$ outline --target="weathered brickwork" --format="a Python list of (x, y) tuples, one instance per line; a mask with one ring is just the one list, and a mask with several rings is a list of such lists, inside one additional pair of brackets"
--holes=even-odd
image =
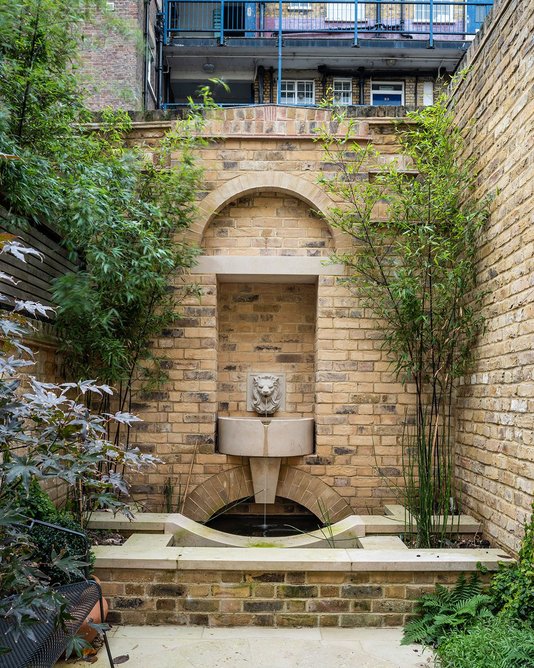
[[(288, 384), (286, 414), (296, 416), (314, 415), (316, 427), (316, 454), (284, 463), (308, 476), (302, 479), (305, 490), (316, 477), (335, 491), (332, 498), (342, 517), (347, 511), (345, 500), (355, 512), (380, 512), (384, 502), (396, 500), (390, 482), (399, 483), (401, 458), (399, 445), (405, 408), (411, 401), (410, 393), (392, 378), (375, 321), (345, 286), (327, 272), (311, 284), (237, 282), (218, 284), (215, 274), (199, 275), (204, 294), (199, 301), (190, 297), (185, 304), (182, 320), (155, 343), (157, 350), (168, 356), (169, 383), (136, 409), (145, 422), (136, 434), (139, 444), (161, 456), (166, 463), (135, 481), (134, 491), (148, 499), (152, 508), (162, 508), (162, 487), (169, 476), (184, 495), (194, 493), (200, 504), (208, 477), (222, 475), (212, 486), (226, 491), (213, 494), (221, 506), (246, 496), (235, 475), (226, 472), (248, 466), (247, 460), (216, 454), (216, 414), (246, 415), (245, 394), (247, 372), (261, 370), (286, 371)], [(205, 255), (230, 256), (325, 257), (348, 242), (330, 227), (312, 209), (326, 211), (333, 202), (316, 183), (321, 172), (332, 168), (322, 164), (322, 151), (314, 139), (317, 126), (330, 120), (326, 110), (276, 107), (213, 111), (204, 132), (213, 139), (201, 152), (206, 191), (202, 195), (198, 218), (190, 237), (202, 246)], [(395, 158), (397, 150), (390, 120), (370, 119), (356, 123), (362, 143), (372, 139), (382, 150), (382, 160)], [(131, 140), (149, 147), (158, 141), (164, 127), (155, 123), (137, 126)], [(291, 485), (284, 492), (296, 494)]]
[[(305, 203), (295, 197), (284, 196), (275, 193), (248, 196), (230, 204), (211, 221), (203, 236), (202, 247), (205, 255), (256, 255), (323, 256), (328, 257), (333, 251), (332, 235), (325, 222), (318, 217)], [(262, 156), (270, 161), (275, 160), (277, 152), (265, 150)], [(223, 169), (236, 169), (237, 160), (223, 162)], [(278, 157), (283, 159), (284, 151), (278, 151)]]
[(123, 624), (229, 626), (304, 627), (382, 627), (403, 625), (413, 612), (415, 601), (422, 593), (434, 590), (435, 583), (451, 584), (457, 580), (458, 573), (408, 572), (375, 572), (361, 573), (339, 572), (278, 572), (119, 570), (97, 569), (96, 574), (102, 581), (103, 592), (110, 602), (109, 622)]
[(246, 396), (248, 374), (254, 372), (285, 373), (285, 409), (277, 411), (277, 416), (308, 416), (313, 414), (314, 394), (314, 362), (316, 307), (316, 285), (227, 283), (219, 285), (219, 348), (218, 381), (219, 415), (247, 415)]
[[(143, 2), (139, 0), (114, 0), (107, 3), (103, 11), (92, 20), (84, 25), (84, 33), (81, 48), (81, 77), (86, 90), (85, 102), (90, 109), (99, 110), (109, 107), (136, 110), (143, 110), (143, 89), (145, 82), (143, 46), (140, 47), (144, 16)], [(147, 109), (154, 108), (153, 101), (147, 104)], [(153, 17), (155, 8), (151, 2), (151, 11)]]
[(533, 195), (534, 169), (532, 158), (534, 146), (533, 54), (534, 2), (530, 0), (520, 3), (503, 0), (494, 7), (494, 20), (479, 34), (464, 64), (471, 69), (455, 94), (455, 113), (467, 141), (466, 157), (475, 158), (479, 173), (477, 196), (493, 195), (490, 220), (480, 240), (478, 271), (482, 288), (487, 291), (484, 310), (486, 329), (476, 348), (474, 373), (465, 378), (459, 394), (457, 419), (462, 503), (465, 510), (483, 519), (485, 530), (500, 544), (517, 549), (534, 494), (534, 281), (534, 199)]
[[(329, 521), (336, 522), (350, 515), (350, 508), (345, 500), (337, 492), (334, 487), (329, 485), (317, 476), (312, 476), (296, 466), (300, 463), (298, 458), (287, 458), (287, 464), (281, 466), (276, 493), (281, 500), (290, 499), (313, 513), (318, 517), (323, 517), (326, 508)], [(221, 470), (195, 489), (188, 495), (182, 511), (186, 516), (199, 522), (205, 522), (224, 506), (228, 505), (236, 499), (244, 498), (253, 501), (253, 489), (250, 468), (245, 461), (238, 457), (234, 457), (237, 463), (236, 467), (229, 470)], [(295, 513), (294, 504), (280, 503), (272, 505), (273, 514)], [(248, 502), (240, 506), (244, 513), (261, 514), (264, 510), (263, 505)]]

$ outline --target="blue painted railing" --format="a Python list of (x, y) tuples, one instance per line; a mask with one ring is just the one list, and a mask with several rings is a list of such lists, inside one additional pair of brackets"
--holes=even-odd
[(237, 40), (279, 39), (281, 35), (285, 39), (347, 39), (357, 46), (360, 39), (377, 37), (403, 40), (426, 39), (432, 47), (434, 40), (464, 40), (476, 35), (493, 4), (492, 0), (460, 0), (448, 2), (443, 0), (400, 0), (365, 2), (354, 0), (350, 2), (333, 2), (329, 0), (302, 2), (290, 0), (276, 0), (272, 2), (237, 2), (233, 0), (164, 0), (164, 32), (167, 45), (195, 38), (210, 38), (221, 45)]

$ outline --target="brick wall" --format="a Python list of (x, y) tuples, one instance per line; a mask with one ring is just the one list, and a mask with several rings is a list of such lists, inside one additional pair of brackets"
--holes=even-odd
[[(163, 458), (166, 462), (135, 480), (134, 491), (154, 509), (162, 508), (162, 488), (168, 476), (184, 494), (205, 483), (210, 476), (248, 464), (246, 460), (217, 454), (215, 427), (218, 412), (243, 414), (246, 372), (262, 368), (288, 372), (288, 411), (296, 415), (313, 414), (316, 426), (316, 455), (290, 460), (290, 467), (324, 482), (335, 492), (338, 505), (346, 501), (356, 513), (381, 512), (384, 503), (397, 500), (392, 485), (400, 482), (402, 420), (412, 395), (392, 378), (376, 322), (344, 285), (326, 271), (314, 285), (218, 284), (215, 274), (198, 275), (204, 292), (200, 300), (188, 297), (181, 320), (155, 342), (156, 352), (166, 354), (169, 382), (157, 392), (146, 395), (134, 408), (145, 421), (135, 433), (138, 444)], [(206, 255), (234, 255), (294, 257), (309, 256), (328, 257), (333, 247), (341, 248), (345, 240), (310, 209), (310, 199), (326, 197), (316, 183), (322, 168), (322, 151), (314, 141), (316, 126), (330, 119), (326, 110), (271, 107), (213, 111), (204, 132), (212, 141), (200, 152), (205, 178), (198, 223), (191, 232), (191, 239), (201, 244)], [(372, 119), (357, 122), (361, 141), (372, 139), (382, 151), (382, 161), (395, 157), (397, 149), (390, 120)], [(165, 128), (154, 123), (137, 126), (131, 140), (152, 147)], [(282, 173), (275, 186), (264, 187), (266, 177)], [(216, 197), (238, 182), (235, 195)], [(239, 301), (248, 295), (259, 297), (253, 302)], [(225, 484), (239, 477), (227, 476)]]
[[(202, 246), (204, 253), (208, 255), (248, 255), (329, 256), (333, 251), (332, 235), (326, 224), (303, 202), (295, 197), (273, 193), (250, 195), (231, 203), (215, 216), (203, 235)], [(250, 158), (262, 159), (270, 163), (277, 159), (283, 159), (287, 156), (284, 151), (271, 150), (266, 146), (264, 151), (258, 150), (252, 156), (244, 151), (223, 153), (232, 159), (223, 160), (222, 169), (231, 171), (238, 167), (242, 170)], [(240, 156), (245, 159), (238, 160)]]
[(218, 415), (247, 415), (246, 399), (248, 374), (254, 372), (285, 373), (285, 410), (277, 411), (277, 416), (308, 416), (313, 414), (314, 393), (314, 363), (316, 304), (316, 285), (223, 283), (219, 287), (218, 310), (219, 314)]
[[(494, 27), (488, 26), (477, 36), (467, 62), (473, 68), (456, 94), (456, 114), (468, 141), (467, 154), (477, 158), (480, 171), (479, 194), (495, 191), (491, 219), (480, 243), (479, 276), (487, 294), (485, 309), (488, 329), (475, 349), (475, 372), (464, 380), (459, 392), (458, 434), (462, 507), (483, 521), (494, 542), (516, 549), (534, 491), (532, 420), (533, 372), (532, 343), (532, 261), (533, 253), (531, 145), (533, 109), (528, 93), (532, 80), (528, 36), (532, 26), (532, 0), (522, 7), (503, 1), (496, 7)], [(211, 142), (200, 153), (205, 172), (205, 190), (201, 194), (199, 221), (190, 235), (211, 255), (294, 255), (316, 253), (328, 255), (331, 244), (339, 249), (343, 239), (309, 213), (309, 202), (319, 174), (332, 168), (321, 163), (322, 154), (314, 139), (316, 126), (329, 120), (327, 110), (272, 107), (212, 111), (205, 131)], [(322, 275), (317, 284), (314, 414), (317, 434), (317, 455), (291, 464), (334, 487), (356, 512), (379, 511), (384, 502), (396, 499), (391, 484), (400, 482), (402, 418), (412, 399), (408, 390), (393, 381), (375, 320), (334, 276)], [(165, 476), (189, 477), (191, 491), (211, 475), (239, 464), (214, 452), (217, 408), (224, 399), (218, 380), (217, 280), (214, 275), (199, 276), (205, 292), (200, 301), (187, 301), (182, 324), (156, 341), (156, 347), (169, 353), (170, 384), (140, 407), (146, 422), (138, 433), (139, 444), (164, 456), (166, 464), (139, 480), (139, 489), (157, 508)], [(384, 161), (396, 158), (398, 150), (391, 120), (379, 117), (384, 110), (376, 110), (375, 117), (356, 118), (361, 141), (373, 140)], [(130, 139), (151, 148), (170, 124), (138, 124)], [(277, 210), (290, 198), (307, 204), (293, 204), (286, 231)], [(280, 175), (277, 188), (261, 186), (268, 174)], [(307, 248), (305, 239), (325, 242), (325, 247)], [(223, 195), (235, 183), (241, 184), (227, 201)]]
[(457, 430), (460, 459), (459, 475), (464, 509), (483, 519), (485, 531), (500, 544), (517, 549), (522, 532), (522, 523), (529, 514), (534, 494), (534, 352), (533, 348), (534, 318), (534, 260), (534, 200), (533, 196), (534, 166), (532, 159), (534, 126), (532, 33), (534, 29), (534, 1), (528, 0), (520, 3), (502, 0), (494, 8), (492, 21), (479, 33), (462, 66), (471, 68), (454, 95), (456, 118), (467, 140), (466, 157), (475, 158), (479, 173), (477, 195), (494, 194), (489, 223), (480, 240), (478, 273), (481, 286), (487, 293), (483, 314), (486, 320), (486, 330), (476, 347), (474, 372), (463, 380), (458, 399)]
[(416, 600), (422, 593), (433, 590), (435, 583), (451, 584), (457, 580), (458, 573), (412, 572), (278, 572), (125, 570), (97, 569), (96, 574), (102, 581), (103, 592), (110, 602), (109, 622), (123, 624), (229, 626), (304, 627), (376, 627), (401, 626), (410, 618)]
[(142, 94), (144, 75), (143, 69), (144, 57), (141, 41), (143, 25), (143, 0), (113, 0), (106, 9), (97, 14), (93, 20), (85, 24), (81, 52), (82, 67), (80, 73), (81, 80), (87, 92), (85, 99), (87, 105), (90, 109), (99, 110), (109, 107), (139, 110), (143, 108)]

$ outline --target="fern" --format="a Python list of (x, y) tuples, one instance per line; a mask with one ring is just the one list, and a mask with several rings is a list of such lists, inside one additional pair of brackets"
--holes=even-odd
[(438, 584), (433, 593), (425, 594), (417, 601), (416, 610), (422, 617), (408, 623), (405, 628), (402, 644), (409, 644), (414, 642), (436, 646), (444, 635), (451, 631), (469, 628), (479, 619), (492, 617), (490, 610), (491, 598), (482, 592), (482, 584), (478, 573), (474, 573), (468, 578), (461, 574), (454, 588), (450, 589)]
[(500, 564), (498, 573), (492, 578), (490, 589), (495, 611), (514, 619), (527, 622), (534, 627), (534, 504), (533, 502), (531, 520), (525, 524), (525, 530), (517, 562), (513, 564)]
[(482, 620), (467, 630), (458, 631), (447, 635), (440, 643), (436, 651), (437, 664), (441, 668), (532, 668), (534, 664), (534, 635), (530, 626), (500, 615), (487, 620)]

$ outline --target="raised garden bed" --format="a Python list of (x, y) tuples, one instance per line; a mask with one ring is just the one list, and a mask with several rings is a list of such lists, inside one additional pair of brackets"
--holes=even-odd
[[(225, 535), (202, 526), (188, 540), (220, 541), (216, 546), (199, 547), (176, 544), (188, 541), (185, 527), (191, 527), (191, 520), (180, 515), (139, 514), (133, 522), (101, 513), (93, 517), (92, 526), (130, 532), (130, 536), (122, 546), (97, 546), (95, 567), (110, 605), (112, 622), (129, 624), (170, 624), (224, 626), (256, 625), (269, 626), (395, 626), (404, 624), (412, 613), (415, 599), (438, 583), (454, 583), (460, 572), (472, 572), (481, 564), (490, 572), (496, 570), (499, 562), (511, 559), (500, 549), (410, 550), (398, 536), (405, 528), (392, 508), (389, 516), (352, 516), (345, 519), (342, 532), (333, 524), (333, 533), (352, 544), (341, 547), (325, 547), (318, 536), (314, 547), (283, 547), (272, 544), (275, 540), (288, 542), (287, 537), (265, 541), (265, 546), (221, 546)], [(471, 518), (462, 518), (462, 533), (478, 531), (478, 524)], [(233, 535), (233, 539), (250, 540)]]

